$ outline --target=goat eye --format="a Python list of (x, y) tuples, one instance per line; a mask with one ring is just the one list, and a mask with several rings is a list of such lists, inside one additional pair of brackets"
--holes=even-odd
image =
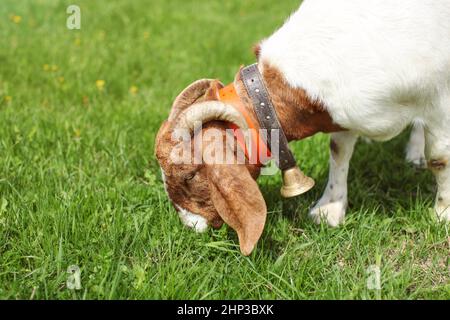
[(196, 174), (195, 173), (191, 173), (185, 177), (185, 181), (189, 181), (193, 179), (194, 178)]

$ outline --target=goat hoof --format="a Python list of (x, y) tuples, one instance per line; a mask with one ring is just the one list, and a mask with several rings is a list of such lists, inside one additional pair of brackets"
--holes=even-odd
[(426, 160), (425, 158), (421, 158), (419, 159), (415, 159), (409, 162), (413, 165), (414, 168), (421, 170), (427, 169), (428, 165)]
[(443, 223), (449, 223), (450, 221), (450, 208), (449, 206), (443, 207), (445, 206), (438, 206), (440, 205), (436, 206), (435, 211), (437, 215), (439, 221)]
[(427, 161), (424, 155), (416, 150), (410, 149), (407, 153), (406, 157), (406, 161), (411, 164), (415, 168), (420, 170), (427, 169), (428, 165)]
[(319, 202), (315, 207), (311, 209), (309, 215), (312, 220), (317, 224), (319, 224), (324, 221), (331, 227), (337, 227), (344, 223), (346, 210), (346, 204), (338, 201), (334, 202), (323, 203)]

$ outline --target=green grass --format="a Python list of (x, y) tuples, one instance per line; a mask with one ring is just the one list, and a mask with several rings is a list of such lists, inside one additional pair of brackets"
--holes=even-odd
[[(429, 172), (418, 172), (406, 165), (402, 157), (406, 135), (385, 144), (359, 145), (353, 160), (350, 175), (350, 207), (346, 225), (335, 230), (312, 224), (306, 217), (307, 208), (319, 198), (327, 179), (328, 137), (322, 134), (294, 146), (303, 169), (316, 179), (318, 185), (312, 192), (298, 199), (283, 202), (279, 195), (280, 176), (261, 179), (260, 184), (268, 204), (269, 215), (266, 229), (256, 251), (248, 258), (240, 256), (235, 233), (227, 227), (198, 236), (183, 227), (163, 190), (157, 163), (153, 156), (154, 138), (161, 122), (167, 117), (172, 100), (186, 85), (199, 78), (215, 77), (229, 83), (240, 65), (254, 62), (250, 48), (257, 41), (271, 34), (298, 5), (298, 1), (246, 0), (209, 1), (159, 0), (108, 1), (2, 0), (0, 10), (0, 299), (219, 299), (361, 299), (395, 299), (450, 298), (449, 273), (450, 240), (448, 227), (436, 223), (430, 211), (435, 191), (434, 180)], [(66, 7), (73, 3), (81, 5), (83, 29), (73, 32), (66, 28)], [(367, 288), (367, 270), (372, 264), (381, 267), (382, 290), (374, 291)], [(66, 288), (67, 268), (72, 265), (81, 267), (81, 291)], [(98, 91), (96, 80), (105, 80), (104, 91)], [(129, 93), (132, 86), (139, 88), (137, 94)]]

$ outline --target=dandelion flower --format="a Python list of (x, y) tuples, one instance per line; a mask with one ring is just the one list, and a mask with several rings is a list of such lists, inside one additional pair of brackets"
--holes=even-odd
[(150, 35), (150, 32), (147, 31), (143, 33), (143, 38), (145, 39), (149, 39)]
[(64, 77), (60, 76), (59, 78), (58, 76), (58, 81), (60, 84), (64, 83), (65, 79)]
[(48, 64), (44, 64), (43, 66), (43, 70), (46, 71), (50, 71), (50, 65)]
[(75, 139), (76, 138), (80, 138), (81, 136), (81, 130), (77, 128), (76, 127), (73, 131)]
[(103, 91), (105, 86), (105, 82), (106, 84), (105, 80), (97, 80), (96, 82), (96, 86), (99, 91)]
[(10, 96), (5, 96), (4, 99), (5, 102), (8, 103), (12, 101), (12, 97)]
[(56, 65), (52, 65), (51, 68), (52, 71), (55, 72), (59, 70), (59, 67)]
[(139, 90), (138, 87), (133, 85), (133, 86), (130, 87), (129, 91), (132, 95), (136, 95), (137, 94)]
[(22, 17), (17, 15), (11, 15), (11, 21), (17, 24), (18, 24), (22, 21)]

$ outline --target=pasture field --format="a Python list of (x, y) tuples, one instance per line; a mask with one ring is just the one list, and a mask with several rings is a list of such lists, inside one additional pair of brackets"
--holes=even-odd
[[(349, 180), (350, 206), (345, 226), (337, 229), (314, 225), (307, 217), (308, 208), (319, 198), (327, 180), (329, 136), (323, 135), (292, 144), (302, 169), (318, 182), (314, 190), (298, 199), (283, 201), (279, 195), (280, 175), (262, 178), (259, 182), (269, 209), (267, 226), (255, 252), (249, 258), (240, 255), (236, 234), (228, 227), (198, 235), (184, 228), (164, 192), (158, 165), (154, 157), (154, 137), (161, 123), (168, 115), (173, 98), (185, 87), (198, 78), (219, 78), (225, 83), (231, 82), (240, 65), (254, 63), (252, 45), (273, 32), (300, 3), (296, 0), (230, 0), (224, 1), (210, 0), (73, 0), (0, 0), (0, 299), (450, 299), (449, 251), (450, 243), (449, 227), (436, 223), (432, 210), (435, 186), (431, 172), (415, 170), (403, 161), (407, 133), (388, 143), (359, 144), (352, 162)], [(66, 7), (75, 3), (81, 7), (81, 30), (68, 30)], [(79, 268), (81, 289), (73, 291), (68, 271), (71, 266)], [(380, 269), (380, 290), (372, 288)]]

